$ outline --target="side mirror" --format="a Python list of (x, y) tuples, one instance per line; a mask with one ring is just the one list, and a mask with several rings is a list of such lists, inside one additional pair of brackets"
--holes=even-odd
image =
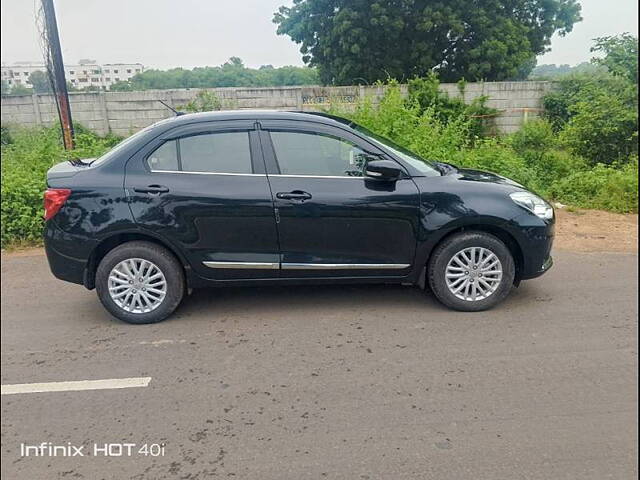
[(396, 162), (389, 160), (372, 160), (367, 163), (365, 167), (365, 177), (387, 181), (393, 181), (397, 180), (402, 176), (403, 172), (401, 168)]

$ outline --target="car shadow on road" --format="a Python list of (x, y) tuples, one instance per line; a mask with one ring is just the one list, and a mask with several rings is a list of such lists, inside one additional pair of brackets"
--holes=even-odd
[[(476, 313), (456, 312), (442, 305), (428, 289), (424, 290), (415, 286), (405, 286), (393, 284), (363, 284), (283, 286), (252, 286), (196, 289), (184, 299), (176, 311), (163, 324), (177, 322), (204, 322), (222, 318), (243, 321), (249, 318), (279, 319), (290, 315), (299, 318), (307, 317), (368, 315), (373, 314), (385, 316), (418, 315), (427, 317), (431, 315), (466, 318), (470, 316), (481, 318), (498, 314), (519, 315), (528, 315), (543, 302), (553, 301), (553, 292), (546, 288), (544, 282), (527, 282), (514, 289), (504, 301), (489, 311)], [(117, 326), (123, 324), (103, 310), (93, 292), (88, 292), (81, 303), (72, 308), (85, 319), (91, 317), (97, 327), (106, 323)]]
[(304, 286), (282, 286), (236, 287), (197, 289), (184, 299), (178, 313), (182, 315), (204, 311), (222, 311), (226, 313), (239, 312), (275, 312), (289, 309), (306, 310), (317, 312), (319, 308), (331, 310), (361, 308), (372, 309), (399, 306), (438, 309), (443, 308), (431, 294), (416, 287), (395, 285), (306, 285)]
[[(431, 292), (414, 286), (388, 285), (308, 285), (298, 286), (227, 287), (221, 288), (198, 289), (185, 298), (173, 318), (222, 316), (231, 317), (235, 315), (249, 316), (254, 315), (264, 315), (277, 316), (292, 312), (298, 315), (310, 315), (381, 311), (386, 309), (390, 313), (413, 310), (428, 313), (454, 313), (437, 301)], [(538, 292), (534, 285), (515, 287), (509, 297), (493, 310), (513, 310), (526, 309), (529, 302), (537, 300), (543, 292)]]
[[(245, 322), (249, 319), (281, 319), (286, 317), (305, 318), (319, 318), (327, 316), (349, 317), (367, 315), (398, 317), (406, 315), (413, 317), (418, 315), (422, 318), (454, 318), (479, 320), (498, 315), (527, 316), (540, 306), (540, 302), (551, 302), (556, 295), (545, 286), (544, 282), (528, 282), (513, 290), (505, 300), (489, 311), (470, 313), (453, 311), (441, 304), (430, 291), (413, 286), (367, 284), (339, 285), (270, 286), (253, 286), (195, 289), (192, 294), (185, 297), (176, 312), (158, 326), (179, 324), (208, 322), (219, 319)], [(95, 328), (107, 325), (125, 325), (110, 315), (101, 306), (97, 298), (88, 291), (81, 302), (72, 308), (84, 322), (90, 317)]]

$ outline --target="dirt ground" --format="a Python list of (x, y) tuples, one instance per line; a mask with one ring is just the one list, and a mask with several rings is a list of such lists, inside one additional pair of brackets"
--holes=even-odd
[(578, 210), (556, 209), (557, 221), (554, 249), (578, 252), (597, 252), (601, 251), (627, 253), (638, 253), (638, 214), (618, 214), (595, 210)]
[[(556, 209), (557, 221), (554, 249), (577, 252), (605, 252), (638, 253), (638, 214), (617, 214), (604, 211), (564, 209)], [(40, 247), (25, 247), (8, 250), (2, 250), (2, 255), (19, 256), (43, 255), (45, 251)]]

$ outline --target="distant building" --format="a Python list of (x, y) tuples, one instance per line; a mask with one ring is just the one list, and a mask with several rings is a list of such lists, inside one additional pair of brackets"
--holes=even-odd
[[(144, 67), (141, 63), (127, 64), (122, 63), (102, 64), (92, 63), (80, 63), (76, 65), (65, 65), (65, 74), (67, 81), (77, 88), (96, 87), (108, 91), (112, 85), (119, 81), (127, 81), (135, 75), (144, 71)], [(9, 65), (1, 64), (1, 79), (11, 87), (21, 85), (28, 88), (32, 88), (28, 77), (35, 71), (47, 71), (43, 63), (17, 62)]]

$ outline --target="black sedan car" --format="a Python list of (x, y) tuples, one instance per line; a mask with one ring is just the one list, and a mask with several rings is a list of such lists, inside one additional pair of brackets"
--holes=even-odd
[(157, 323), (171, 314), (191, 289), (208, 286), (359, 282), (427, 285), (444, 305), (462, 311), (481, 311), (496, 305), (522, 280), (539, 276), (552, 266), (550, 253), (554, 232), (554, 211), (548, 203), (509, 179), (493, 174), (429, 161), (349, 121), (328, 115), (295, 112), (239, 111), (182, 115), (154, 124), (127, 139), (100, 158), (61, 163), (48, 170), (45, 198), (45, 246), (51, 270), (57, 278), (95, 289), (105, 308), (116, 317), (130, 323)]

